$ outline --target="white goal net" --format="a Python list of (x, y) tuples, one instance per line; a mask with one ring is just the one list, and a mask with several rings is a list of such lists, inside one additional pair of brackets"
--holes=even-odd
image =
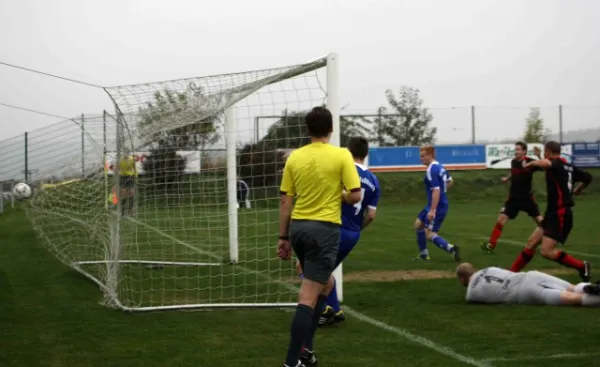
[[(335, 117), (333, 144), (339, 142), (339, 105), (337, 99), (337, 57), (333, 54), (313, 62), (286, 67), (229, 74), (105, 88), (116, 106), (115, 118), (103, 123), (104, 134), (86, 134), (86, 153), (74, 143), (71, 155), (43, 167), (27, 212), (47, 247), (61, 260), (99, 285), (104, 293), (103, 303), (107, 306), (134, 311), (207, 307), (280, 307), (296, 305), (294, 262), (278, 260), (275, 249), (278, 233), (279, 191), (280, 176), (287, 154), (308, 141), (304, 123), (304, 114), (313, 106), (328, 105)], [(94, 163), (94, 170), (75, 178), (52, 174), (72, 165), (85, 153), (88, 167)]]

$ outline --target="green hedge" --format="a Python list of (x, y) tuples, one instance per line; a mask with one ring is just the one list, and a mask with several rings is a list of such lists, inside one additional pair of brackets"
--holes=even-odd
[[(449, 190), (448, 194), (451, 201), (470, 202), (493, 200), (500, 201), (507, 197), (509, 187), (509, 183), (502, 183), (501, 178), (508, 174), (508, 170), (501, 170), (490, 169), (486, 170), (466, 171), (451, 171), (452, 176), (455, 182), (453, 187)], [(403, 172), (401, 173), (377, 173), (382, 193), (382, 201), (389, 203), (418, 203), (424, 201), (425, 194), (423, 180), (424, 172)], [(546, 187), (543, 173), (535, 173), (533, 187), (535, 197), (541, 202), (546, 201)], [(594, 181), (585, 191), (585, 195), (600, 195), (600, 169), (590, 169), (588, 170), (594, 177)]]

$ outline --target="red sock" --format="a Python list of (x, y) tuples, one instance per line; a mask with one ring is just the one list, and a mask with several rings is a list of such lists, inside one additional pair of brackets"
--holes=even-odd
[(559, 252), (557, 258), (553, 260), (564, 266), (579, 270), (584, 268), (584, 263), (580, 260), (573, 257), (565, 252), (560, 251), (562, 252)]
[(520, 272), (531, 260), (535, 254), (535, 250), (533, 250), (525, 248), (518, 256), (517, 258), (512, 265), (510, 271), (515, 272)]
[(501, 235), (502, 234), (503, 226), (504, 225), (497, 221), (494, 227), (490, 238), (488, 242), (489, 243), (491, 248), (495, 248), (497, 244), (497, 242)]

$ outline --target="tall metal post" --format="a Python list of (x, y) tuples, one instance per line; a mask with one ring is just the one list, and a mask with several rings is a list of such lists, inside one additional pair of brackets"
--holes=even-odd
[(254, 142), (257, 143), (258, 143), (260, 135), (259, 129), (260, 125), (259, 120), (260, 122), (260, 117), (258, 116), (257, 115), (254, 119), (254, 131), (255, 129), (254, 136)]
[(557, 106), (559, 107), (559, 141), (562, 145), (563, 141), (563, 110), (562, 105)]
[[(106, 166), (107, 160), (107, 130), (106, 121), (107, 113), (105, 109), (103, 112), (103, 151), (102, 162), (103, 170), (105, 185), (105, 196), (108, 198), (111, 190), (109, 185), (108, 176), (108, 171)], [(108, 199), (105, 202), (105, 209), (108, 210), (109, 206)]]
[(85, 140), (84, 119), (84, 115), (82, 112), (81, 119), (81, 170), (82, 178), (85, 178)]
[(109, 302), (118, 302), (117, 292), (118, 288), (120, 252), (121, 248), (120, 239), (121, 209), (121, 195), (119, 175), (119, 169), (122, 152), (122, 139), (123, 135), (122, 122), (122, 116), (116, 104), (115, 103), (116, 117), (116, 152), (115, 167), (113, 170), (113, 182), (118, 203), (115, 211), (113, 211), (113, 215), (109, 216), (109, 227), (111, 236), (110, 241), (110, 247), (107, 262), (107, 275), (106, 286), (109, 294), (107, 294)]
[(476, 142), (476, 126), (475, 111), (475, 107), (473, 104), (471, 107), (471, 121), (472, 139), (472, 144), (475, 144)]
[(28, 155), (28, 132), (25, 132), (24, 135), (24, 174), (25, 182), (28, 182), (29, 178), (29, 174)]

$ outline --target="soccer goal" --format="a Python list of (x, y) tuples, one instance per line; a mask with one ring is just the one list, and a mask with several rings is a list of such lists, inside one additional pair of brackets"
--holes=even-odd
[(278, 260), (275, 248), (278, 234), (279, 190), (280, 176), (288, 153), (309, 141), (303, 118), (307, 111), (314, 106), (327, 105), (334, 117), (333, 144), (339, 144), (338, 58), (335, 53), (312, 62), (285, 67), (168, 81), (104, 88), (115, 105), (116, 113), (102, 139), (92, 139), (96, 148), (96, 171), (79, 180), (45, 180), (31, 202), (27, 212), (48, 248), (64, 262), (100, 286), (104, 294), (103, 305), (129, 311), (231, 307), (283, 307), (296, 305), (298, 279), (293, 262)]

